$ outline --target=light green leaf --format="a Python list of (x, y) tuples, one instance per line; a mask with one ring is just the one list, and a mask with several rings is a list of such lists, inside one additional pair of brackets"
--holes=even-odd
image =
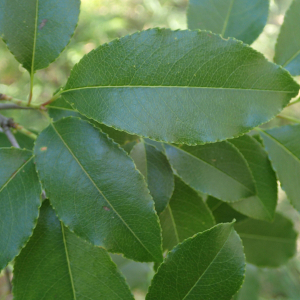
[(211, 229), (206, 231), (186, 240), (173, 249), (159, 268), (151, 284), (146, 300), (191, 300), (208, 299), (229, 300), (238, 290), (243, 283), (245, 267), (245, 260), (241, 240), (233, 228), (233, 223), (226, 223), (217, 225)]
[(140, 261), (162, 261), (161, 238), (161, 232), (153, 202), (142, 176), (136, 169), (133, 162), (126, 152), (104, 134), (87, 122), (77, 118), (69, 117), (50, 124), (39, 136), (35, 144), (36, 166), (44, 188), (60, 219), (73, 231), (81, 237), (95, 245), (102, 246), (111, 252), (122, 253), (127, 257)]
[(228, 141), (231, 143), (239, 150), (246, 160), (249, 166), (249, 168), (253, 177), (253, 181), (255, 185), (257, 195), (250, 197), (234, 203), (230, 204), (237, 211), (252, 218), (264, 220), (268, 221), (272, 221), (274, 216), (277, 202), (277, 179), (267, 155), (260, 143), (253, 138), (247, 135)]
[(4, 268), (20, 251), (24, 246), (31, 235), (36, 223), (39, 213), (41, 189), (40, 184), (35, 169), (32, 152), (13, 148), (0, 148), (0, 212), (1, 217), (0, 226), (0, 270)]
[(300, 32), (299, 13), (300, 15), (300, 0), (294, 0), (291, 5), (285, 16), (284, 22), (281, 28), (281, 30), (276, 44), (274, 61), (282, 66), (288, 70), (293, 76), (300, 75), (300, 37), (298, 33)]
[(233, 37), (243, 41), (248, 44), (253, 43), (263, 30), (267, 22), (269, 6), (269, 0), (190, 0), (187, 13), (188, 23), (188, 28), (193, 29), (202, 29), (209, 30), (215, 33), (221, 34), (224, 38)]
[(273, 166), (281, 183), (282, 188), (286, 193), (289, 199), (295, 208), (300, 212), (300, 187), (299, 183), (300, 173), (300, 125), (289, 125), (280, 127), (260, 132), (266, 149), (268, 153)]
[(16, 260), (14, 268), (13, 291), (15, 300), (39, 300), (68, 299), (77, 300), (84, 299), (97, 300), (101, 299), (118, 300), (122, 299), (127, 300), (134, 300), (124, 279), (117, 270), (116, 266), (103, 248), (93, 246), (80, 239), (61, 224), (47, 200), (43, 204), (38, 224), (31, 239)]
[(174, 178), (172, 170), (168, 160), (164, 154), (151, 145), (142, 142), (135, 145), (131, 151), (130, 155), (134, 161), (137, 168), (142, 174), (144, 176), (151, 194), (155, 203), (155, 208), (158, 214), (159, 214), (166, 208), (171, 197), (174, 189)]
[(61, 96), (82, 114), (99, 122), (130, 133), (162, 141), (195, 145), (236, 137), (269, 120), (279, 113), (292, 97), (297, 95), (299, 87), (286, 71), (274, 64), (268, 62), (262, 55), (246, 45), (233, 39), (224, 40), (220, 36), (203, 31), (172, 31), (168, 29), (152, 29), (130, 35), (101, 46), (84, 57), (74, 68)]
[(213, 197), (209, 196), (206, 201), (207, 206), (208, 206), (212, 213), (216, 222), (216, 223), (220, 223), (231, 222), (235, 219), (237, 223), (238, 222), (241, 221), (247, 218), (246, 216), (233, 209), (231, 206), (226, 203), (219, 200)]
[(45, 68), (59, 56), (68, 43), (75, 29), (78, 20), (80, 0), (61, 0), (57, 1), (47, 0), (0, 0), (0, 34), (9, 49), (20, 63), (32, 74), (39, 69)]
[(188, 186), (179, 178), (175, 175), (175, 189), (171, 199), (167, 208), (160, 216), (160, 221), (163, 231), (163, 250), (170, 250), (175, 246), (187, 238), (212, 227), (215, 223), (214, 219), (210, 211), (197, 192)]
[(188, 146), (184, 145), (180, 147), (173, 145), (164, 144), (167, 156), (173, 168), (181, 179), (186, 183), (195, 189), (203, 193), (208, 194), (227, 202), (233, 202), (255, 195), (256, 191), (251, 173), (245, 160), (239, 151), (230, 142), (222, 142), (196, 146)]
[(277, 267), (287, 262), (296, 252), (297, 234), (293, 228), (293, 224), (289, 219), (277, 213), (275, 215), (274, 221), (271, 223), (259, 220), (247, 219), (234, 225), (236, 230), (242, 239), (246, 256), (247, 262), (263, 267)]

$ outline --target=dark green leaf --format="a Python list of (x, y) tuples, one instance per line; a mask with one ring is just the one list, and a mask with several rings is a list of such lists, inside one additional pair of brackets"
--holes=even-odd
[(235, 210), (230, 206), (226, 203), (219, 200), (213, 197), (209, 196), (207, 199), (206, 203), (210, 209), (215, 219), (216, 223), (220, 223), (231, 222), (235, 219), (238, 222), (243, 220), (248, 217), (244, 215)]
[(24, 246), (30, 237), (35, 226), (39, 211), (40, 203), (41, 187), (35, 169), (32, 152), (13, 148), (0, 148), (0, 212), (1, 217), (0, 226), (0, 270), (4, 268), (20, 251)]
[(198, 144), (222, 140), (238, 136), (271, 119), (298, 93), (299, 87), (286, 71), (266, 60), (263, 56), (248, 46), (234, 39), (224, 40), (220, 36), (206, 32), (194, 31), (173, 31), (166, 29), (151, 29), (121, 38), (104, 45), (86, 55), (74, 68), (62, 94), (63, 98), (84, 115), (106, 125), (135, 134), (161, 141), (191, 144)]
[[(33, 149), (34, 141), (33, 139), (21, 133), (18, 132), (14, 133), (14, 134), (21, 148), (25, 148), (26, 149), (31, 150)], [(11, 144), (4, 133), (0, 132), (0, 147), (11, 147)]]
[(296, 253), (297, 234), (293, 228), (293, 224), (289, 219), (277, 213), (276, 212), (274, 221), (271, 223), (263, 221), (250, 219), (240, 222), (235, 225), (236, 230), (242, 239), (246, 256), (248, 262), (258, 266), (271, 267), (277, 267), (283, 264)]
[(154, 277), (147, 296), (146, 300), (192, 300), (207, 299), (230, 300), (232, 296), (236, 293), (242, 284), (244, 278), (245, 264), (245, 260), (241, 240), (233, 228), (233, 223), (226, 223), (217, 225), (211, 229), (206, 231), (186, 240), (171, 251), (159, 268), (157, 273)]
[(257, 195), (250, 197), (234, 203), (230, 204), (237, 211), (252, 218), (269, 221), (273, 220), (274, 215), (277, 202), (277, 179), (267, 155), (260, 143), (253, 138), (247, 135), (229, 141), (239, 150), (246, 160), (253, 177)]
[(252, 176), (245, 160), (239, 151), (230, 143), (224, 140), (224, 142), (195, 146), (185, 146), (179, 147), (172, 145), (164, 144), (167, 155), (173, 168), (180, 177), (189, 185), (200, 192), (211, 195), (226, 202), (234, 202), (256, 194)]
[(277, 174), (283, 188), (294, 207), (300, 212), (300, 187), (299, 183), (300, 173), (300, 125), (289, 125), (280, 127), (260, 132), (263, 139), (265, 147), (268, 153), (273, 166)]
[(276, 46), (275, 53), (274, 61), (282, 66), (288, 70), (293, 76), (300, 75), (300, 37), (298, 33), (300, 32), (300, 24), (299, 20), (300, 10), (300, 0), (294, 0), (290, 8), (287, 12), (285, 16), (284, 22), (281, 29)]
[(142, 142), (135, 145), (130, 154), (130, 155), (134, 161), (137, 168), (144, 176), (151, 194), (155, 203), (155, 208), (158, 214), (159, 214), (166, 208), (171, 197), (174, 189), (174, 178), (172, 170), (168, 160), (164, 154), (151, 145)]
[(160, 215), (160, 220), (163, 232), (163, 250), (170, 250), (175, 246), (187, 238), (192, 236), (197, 233), (212, 227), (215, 223), (212, 214), (197, 192), (188, 186), (175, 175), (175, 189), (167, 209)]
[(260, 287), (259, 276), (258, 268), (250, 264), (247, 264), (246, 269), (245, 280), (240, 290), (233, 300), (258, 300), (259, 298)]
[(36, 228), (32, 237), (17, 259), (14, 268), (13, 291), (15, 300), (42, 300), (51, 300), (56, 299), (67, 300), (71, 299), (75, 300), (84, 299), (97, 300), (101, 299), (118, 300), (122, 299), (127, 300), (134, 300), (124, 279), (117, 270), (116, 266), (111, 260), (106, 251), (102, 248), (93, 246), (80, 239), (60, 223), (47, 199), (44, 203), (41, 209), (41, 214)]
[(215, 33), (221, 34), (224, 38), (233, 37), (243, 41), (248, 44), (253, 43), (263, 30), (267, 22), (269, 6), (269, 0), (190, 0), (190, 2), (187, 14), (188, 22), (188, 28), (193, 29), (202, 29), (209, 30)]
[(122, 253), (129, 258), (141, 261), (158, 261), (162, 260), (161, 236), (158, 218), (154, 209), (154, 204), (141, 174), (136, 170), (133, 162), (126, 152), (104, 134), (87, 122), (77, 118), (69, 117), (50, 124), (39, 136), (35, 144), (36, 164), (39, 176), (50, 200), (58, 214), (59, 218), (73, 231), (80, 236), (95, 245), (104, 246), (108, 251)]
[(45, 0), (28, 0), (24, 1), (16, 0), (0, 0), (0, 32), (1, 36), (6, 43), (9, 49), (20, 63), (32, 74), (39, 69), (45, 68), (59, 56), (68, 43), (75, 29), (78, 20), (80, 0), (61, 0), (57, 1)]

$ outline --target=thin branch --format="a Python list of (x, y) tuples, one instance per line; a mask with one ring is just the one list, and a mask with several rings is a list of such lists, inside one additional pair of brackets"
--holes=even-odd
[(14, 104), (0, 104), (0, 110), (7, 109), (34, 109), (31, 107), (25, 107)]
[(59, 91), (59, 92), (55, 94), (52, 98), (45, 102), (41, 104), (41, 107), (44, 107), (49, 104), (53, 102), (61, 96), (62, 92), (62, 90)]
[(37, 109), (39, 109), (41, 105), (40, 104), (36, 104), (30, 103), (29, 104), (22, 100), (16, 99), (10, 96), (3, 94), (0, 93), (0, 100), (10, 101), (11, 102), (19, 106), (26, 107), (31, 107)]
[(14, 124), (13, 120), (2, 115), (0, 115), (0, 126), (2, 127), (3, 131), (12, 145), (13, 147), (20, 148), (20, 147), (14, 135), (13, 134), (10, 129)]
[(12, 293), (12, 288), (11, 277), (11, 273), (8, 267), (6, 267), (5, 270), (5, 276), (7, 281), (9, 292)]

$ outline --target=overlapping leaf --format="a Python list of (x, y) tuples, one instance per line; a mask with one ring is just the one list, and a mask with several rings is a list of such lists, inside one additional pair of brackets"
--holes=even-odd
[(280, 127), (260, 132), (266, 149), (268, 153), (273, 166), (281, 183), (282, 188), (285, 190), (289, 199), (295, 208), (300, 212), (300, 187), (299, 183), (300, 173), (300, 125), (289, 125)]
[(152, 199), (141, 174), (136, 170), (133, 162), (123, 150), (103, 133), (89, 123), (77, 118), (69, 117), (50, 124), (39, 136), (35, 144), (36, 164), (39, 175), (46, 193), (62, 221), (75, 233), (95, 245), (103, 246), (111, 252), (123, 253), (126, 257), (141, 261), (160, 261), (162, 257), (160, 228)]
[(80, 0), (61, 0), (57, 1), (45, 0), (0, 0), (0, 35), (6, 43), (9, 49), (20, 63), (32, 74), (37, 70), (47, 67), (50, 63), (56, 59), (68, 43), (75, 29), (78, 20)]
[(195, 189), (203, 193), (208, 194), (227, 202), (232, 202), (240, 200), (247, 197), (254, 196), (256, 191), (251, 173), (245, 160), (239, 151), (230, 143), (226, 141), (217, 143), (195, 146), (188, 146), (184, 145), (180, 147), (173, 145), (164, 144), (167, 155), (173, 168), (181, 179), (186, 183)]
[(250, 44), (256, 39), (263, 30), (263, 29), (266, 24), (268, 16), (269, 2), (268, 0), (190, 0), (187, 14), (188, 22), (188, 27), (191, 29), (203, 29), (212, 31), (212, 32), (221, 34), (225, 38), (234, 37), (247, 43)]
[(144, 176), (151, 194), (155, 203), (155, 208), (158, 214), (159, 214), (166, 208), (171, 197), (173, 192), (174, 186), (174, 178), (172, 170), (168, 160), (164, 154), (151, 145), (142, 142), (135, 145), (130, 154), (134, 161), (138, 169)]
[(277, 213), (276, 212), (274, 220), (272, 223), (258, 220), (250, 219), (245, 220), (236, 224), (235, 228), (243, 242), (246, 258), (248, 262), (258, 266), (269, 267), (277, 267), (283, 264), (296, 253), (297, 234), (293, 228), (293, 224), (289, 219)]
[(31, 235), (34, 228), (39, 211), (41, 188), (35, 169), (32, 152), (13, 148), (0, 148), (0, 212), (1, 217), (0, 224), (0, 270), (4, 268), (19, 252), (26, 243)]
[(188, 186), (179, 178), (175, 175), (175, 189), (168, 206), (164, 212), (160, 215), (160, 219), (163, 235), (163, 248), (169, 250), (187, 238), (212, 227), (215, 224), (214, 219), (210, 211), (199, 195), (193, 189)]
[(282, 66), (288, 70), (293, 76), (300, 75), (300, 37), (298, 33), (300, 32), (299, 13), (300, 15), (300, 0), (294, 0), (291, 5), (285, 16), (284, 22), (281, 29), (276, 46), (275, 53), (274, 61)]
[(120, 300), (134, 300), (124, 279), (117, 270), (116, 266), (111, 260), (106, 251), (102, 248), (93, 246), (80, 239), (60, 223), (47, 199), (44, 203), (41, 209), (41, 214), (36, 228), (32, 237), (17, 259), (14, 268), (13, 291), (15, 300), (23, 300), (27, 299), (36, 300), (45, 300), (62, 299), (69, 300), (84, 299), (97, 300), (101, 299)]
[(102, 46), (86, 55), (74, 68), (61, 96), (82, 114), (99, 122), (135, 134), (157, 140), (177, 143), (198, 144), (222, 140), (238, 136), (271, 119), (298, 93), (299, 87), (286, 71), (269, 62), (260, 54), (246, 45), (233, 39), (225, 40), (217, 35), (206, 32), (194, 31), (173, 31), (166, 29), (151, 29), (121, 38)]
[(244, 279), (245, 263), (241, 240), (233, 228), (233, 223), (226, 223), (217, 225), (211, 229), (206, 231), (186, 240), (172, 250), (159, 268), (158, 271), (154, 277), (147, 296), (146, 300), (167, 300), (171, 299), (182, 300), (214, 299), (223, 300), (230, 300), (240, 287)]

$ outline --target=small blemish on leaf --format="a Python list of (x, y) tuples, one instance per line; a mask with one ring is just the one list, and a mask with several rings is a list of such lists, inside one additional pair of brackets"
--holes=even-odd
[(39, 26), (39, 30), (41, 30), (46, 24), (48, 20), (47, 19), (43, 19), (40, 25)]
[(110, 208), (106, 206), (103, 206), (103, 209), (107, 211), (110, 211)]
[(41, 147), (40, 150), (42, 151), (46, 151), (47, 149), (47, 147)]

